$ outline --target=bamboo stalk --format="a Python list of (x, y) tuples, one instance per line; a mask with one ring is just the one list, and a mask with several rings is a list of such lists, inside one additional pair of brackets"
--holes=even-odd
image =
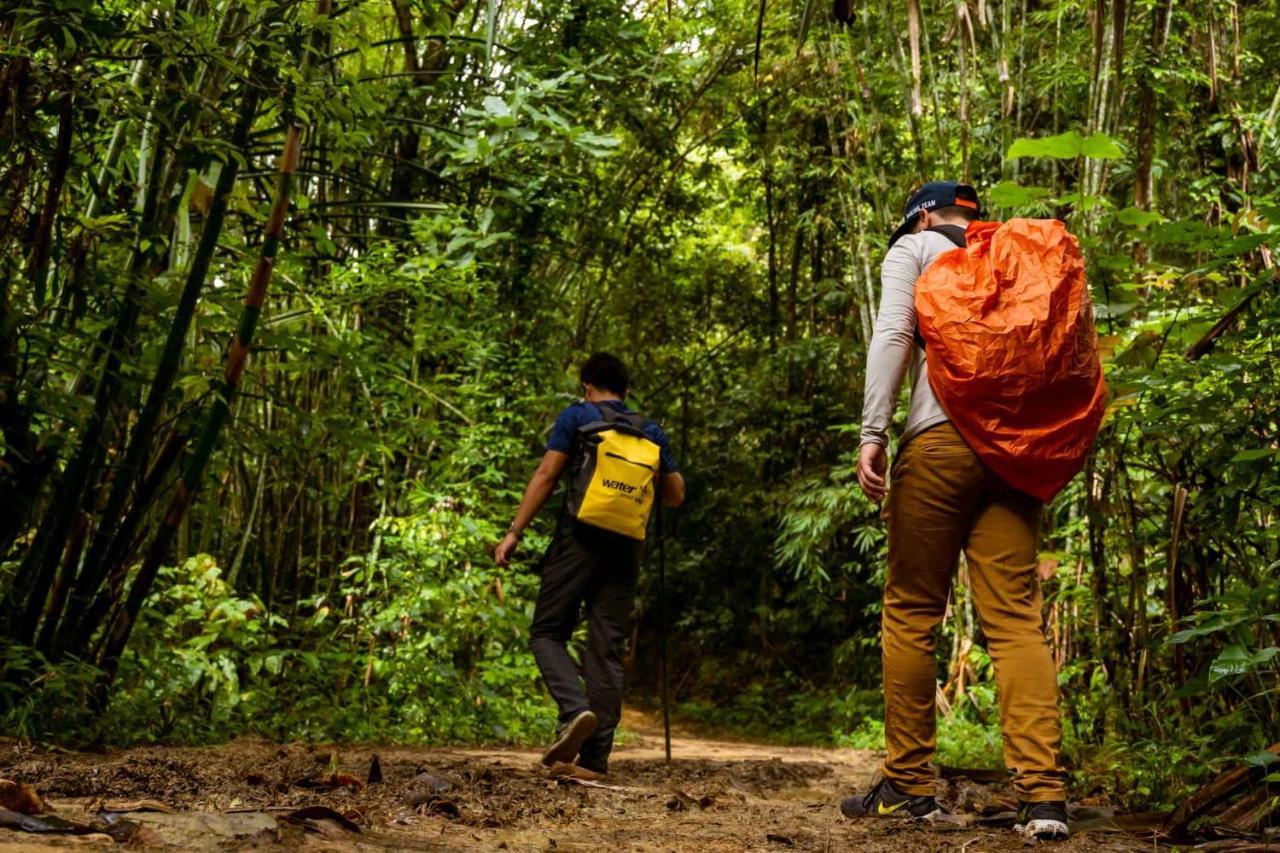
[(59, 113), (58, 131), (44, 199), (28, 258), (28, 277), (33, 288), (35, 307), (42, 308), (45, 301), (49, 262), (51, 257), (53, 232), (65, 179), (71, 164), (71, 150), (74, 121), (75, 91), (67, 91), (63, 95)]
[(227, 354), (223, 377), (192, 455), (176, 488), (160, 528), (142, 562), (125, 602), (109, 630), (99, 663), (103, 671), (96, 700), (100, 707), (105, 704), (105, 691), (114, 677), (120, 656), (127, 643), (138, 614), (198, 487), (218, 439), (230, 413), (230, 405), (243, 375), (274, 268), (292, 192), (303, 129), (296, 123), (289, 126), (280, 165), (280, 177), (276, 197), (265, 228), (263, 245), (251, 279), (237, 331)]
[[(207, 219), (185, 281), (147, 397), (135, 423), (123, 458), (117, 470), (106, 502), (98, 516), (101, 520), (90, 545), (81, 574), (70, 600), (55, 647), (73, 651), (82, 645), (97, 626), (94, 622), (80, 623), (86, 607), (114, 567), (125, 560), (146, 506), (136, 500), (132, 512), (121, 518), (127, 500), (143, 470), (165, 404), (176, 380), (184, 346), (223, 229), (230, 196), (239, 170), (238, 158), (231, 156), (223, 163), (214, 191)], [(261, 88), (254, 83), (264, 69), (255, 64), (256, 74), (251, 73), (240, 104), (238, 119), (232, 133), (232, 150), (245, 151), (250, 131), (257, 112)]]
[[(39, 527), (35, 540), (10, 584), (4, 605), (0, 610), (4, 615), (11, 639), (24, 645), (31, 642), (49, 588), (54, 581), (59, 559), (72, 524), (85, 499), (88, 485), (96, 474), (108, 412), (115, 400), (120, 382), (121, 353), (134, 330), (141, 309), (142, 281), (149, 259), (155, 254), (158, 205), (158, 175), (164, 158), (158, 155), (167, 136), (162, 128), (158, 134), (156, 152), (151, 158), (151, 174), (145, 184), (149, 189), (143, 200), (143, 208), (124, 272), (126, 283), (121, 306), (114, 323), (106, 334), (103, 365), (94, 397), (93, 408), (80, 433), (80, 441), (65, 468), (53, 504)], [(25, 595), (25, 603), (18, 602)]]

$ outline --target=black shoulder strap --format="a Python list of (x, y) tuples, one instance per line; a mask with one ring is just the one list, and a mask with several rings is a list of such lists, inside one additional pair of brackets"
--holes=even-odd
[(638, 413), (623, 412), (614, 407), (600, 403), (593, 403), (601, 414), (601, 420), (609, 424), (623, 423), (642, 433), (647, 422), (644, 416)]
[(966, 233), (967, 229), (963, 226), (952, 224), (942, 224), (926, 230), (940, 234), (946, 237), (958, 247), (963, 248), (967, 246)]
[[(940, 234), (962, 249), (967, 246), (966, 233), (967, 229), (963, 226), (952, 224), (940, 224), (926, 230)], [(917, 326), (914, 333), (916, 344), (923, 349), (927, 346)]]

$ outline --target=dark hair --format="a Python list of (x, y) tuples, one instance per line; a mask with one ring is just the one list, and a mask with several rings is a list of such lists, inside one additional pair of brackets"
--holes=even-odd
[(579, 379), (581, 384), (590, 384), (600, 389), (609, 391), (620, 396), (626, 396), (629, 386), (629, 378), (626, 366), (618, 357), (606, 352), (598, 352), (591, 355), (580, 368)]
[(979, 217), (979, 211), (973, 208), (960, 205), (947, 205), (949, 206), (939, 207), (930, 211), (931, 214), (946, 219), (962, 219), (966, 221), (976, 221)]

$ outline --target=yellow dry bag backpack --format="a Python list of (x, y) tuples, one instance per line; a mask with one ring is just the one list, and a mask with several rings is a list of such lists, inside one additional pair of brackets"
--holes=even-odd
[(638, 540), (645, 539), (648, 518), (653, 505), (659, 466), (660, 446), (644, 434), (645, 419), (637, 414), (620, 412), (608, 406), (599, 405), (602, 419), (579, 427), (569, 473), (566, 512), (578, 521)]

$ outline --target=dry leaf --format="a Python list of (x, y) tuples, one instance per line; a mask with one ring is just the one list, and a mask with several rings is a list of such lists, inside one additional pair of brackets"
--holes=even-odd
[(40, 814), (46, 811), (46, 806), (33, 787), (28, 784), (0, 778), (0, 807), (24, 814)]

